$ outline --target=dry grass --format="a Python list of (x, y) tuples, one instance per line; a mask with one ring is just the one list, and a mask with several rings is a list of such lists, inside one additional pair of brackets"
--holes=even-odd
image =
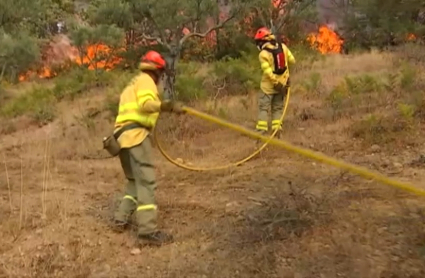
[[(52, 123), (39, 127), (22, 118), (14, 120), (13, 129), (1, 136), (0, 207), (0, 277), (170, 277), (311, 277), (420, 278), (425, 276), (425, 210), (422, 200), (413, 196), (271, 147), (256, 159), (236, 169), (204, 173), (189, 172), (176, 168), (157, 155), (158, 200), (161, 213), (160, 226), (172, 232), (176, 238), (176, 243), (158, 248), (143, 248), (139, 255), (130, 255), (134, 245), (134, 230), (117, 236), (108, 228), (109, 221), (117, 201), (120, 197), (124, 178), (117, 159), (109, 159), (101, 149), (101, 138), (111, 129), (110, 116), (113, 98), (108, 97), (108, 108), (104, 105), (105, 94), (92, 94), (69, 101), (61, 101), (57, 107), (58, 115)], [(355, 56), (334, 56), (315, 62), (308, 71), (294, 71), (294, 92), (285, 127), (286, 140), (420, 184), (425, 177), (425, 169), (421, 163), (410, 164), (422, 149), (424, 102), (417, 92), (423, 89), (422, 61), (412, 61), (392, 78), (387, 74), (412, 57), (405, 53), (372, 53)], [(195, 165), (212, 166), (247, 155), (256, 144), (236, 134), (187, 116), (168, 116), (160, 119), (160, 137), (171, 154)], [(249, 127), (253, 126), (255, 119), (255, 93), (248, 97), (229, 96), (213, 98), (195, 104), (197, 108)]]

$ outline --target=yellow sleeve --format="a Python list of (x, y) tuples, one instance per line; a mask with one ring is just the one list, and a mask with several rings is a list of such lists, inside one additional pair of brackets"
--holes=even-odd
[(155, 113), (160, 112), (160, 107), (161, 103), (158, 99), (157, 94), (153, 89), (146, 89), (146, 86), (142, 89), (140, 85), (136, 90), (137, 102), (142, 112), (149, 113)]
[(263, 50), (259, 54), (259, 59), (261, 67), (262, 70), (265, 75), (267, 75), (273, 84), (276, 85), (278, 84), (278, 81), (273, 73), (273, 66), (270, 62), (268, 58), (267, 52)]
[(160, 110), (161, 102), (159, 101), (149, 100), (145, 102), (142, 107), (143, 111), (149, 113), (155, 113), (160, 112)]
[(289, 48), (285, 45), (284, 47), (286, 48), (287, 58), (288, 62), (292, 64), (295, 64), (296, 62), (295, 58)]

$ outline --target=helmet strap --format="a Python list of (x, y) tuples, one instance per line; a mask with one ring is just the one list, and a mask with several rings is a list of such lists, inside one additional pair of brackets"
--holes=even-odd
[(153, 79), (156, 84), (158, 84), (159, 83), (162, 76), (164, 72), (164, 70), (146, 70), (148, 71), (144, 71), (149, 75), (150, 75), (152, 79)]
[(265, 43), (265, 41), (261, 40), (257, 41), (256, 40), (256, 45), (259, 51), (260, 50), (261, 51), (263, 46)]

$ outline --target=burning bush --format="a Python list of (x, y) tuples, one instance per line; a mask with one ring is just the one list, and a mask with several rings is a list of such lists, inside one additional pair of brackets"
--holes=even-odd
[(35, 71), (28, 71), (23, 73), (19, 76), (19, 80), (22, 81), (35, 74), (40, 78), (48, 78), (56, 76), (59, 70), (67, 67), (71, 64), (82, 66), (91, 70), (96, 70), (101, 69), (110, 70), (123, 61), (118, 55), (118, 52), (124, 49), (120, 45), (123, 41), (123, 35), (120, 29), (102, 25), (94, 28), (88, 27), (82, 27), (71, 32), (72, 44), (70, 39), (63, 35), (56, 36), (45, 47), (43, 53), (43, 66)]
[(338, 34), (326, 26), (321, 26), (317, 34), (312, 33), (308, 35), (307, 40), (313, 48), (318, 50), (321, 54), (332, 53), (341, 53), (343, 48), (344, 40), (339, 37)]

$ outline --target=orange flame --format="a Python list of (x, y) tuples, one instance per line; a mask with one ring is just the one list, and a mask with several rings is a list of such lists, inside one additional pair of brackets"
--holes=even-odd
[(53, 71), (48, 67), (43, 67), (40, 69), (36, 71), (38, 72), (31, 71), (27, 71), (26, 73), (19, 75), (18, 80), (21, 82), (26, 80), (29, 76), (36, 75), (40, 78), (50, 78), (56, 76), (56, 73)]
[(320, 26), (318, 35), (312, 33), (308, 35), (307, 40), (313, 48), (318, 50), (321, 54), (332, 53), (341, 53), (344, 40), (339, 37), (334, 31), (330, 29), (326, 26)]
[[(97, 44), (93, 45), (90, 45), (85, 49), (84, 54), (81, 54), (74, 46), (71, 51), (76, 53), (79, 55), (71, 55), (75, 57), (70, 61), (76, 64), (81, 65), (87, 66), (88, 70), (104, 69), (108, 71), (114, 68), (118, 64), (123, 60), (119, 57), (112, 55), (112, 49), (106, 45), (102, 44)], [(29, 71), (19, 76), (19, 81), (24, 81), (33, 75), (37, 75), (40, 78), (51, 78), (56, 76), (58, 74), (49, 66), (44, 66), (35, 72)]]
[(417, 39), (415, 38), (417, 38), (415, 34), (411, 33), (409, 34), (408, 34), (406, 38), (408, 41), (413, 41)]
[(123, 60), (119, 57), (111, 55), (112, 49), (106, 45), (102, 44), (96, 44), (88, 46), (85, 52), (86, 53), (83, 57), (79, 56), (74, 62), (80, 65), (87, 65), (89, 70), (101, 69), (110, 70)]

